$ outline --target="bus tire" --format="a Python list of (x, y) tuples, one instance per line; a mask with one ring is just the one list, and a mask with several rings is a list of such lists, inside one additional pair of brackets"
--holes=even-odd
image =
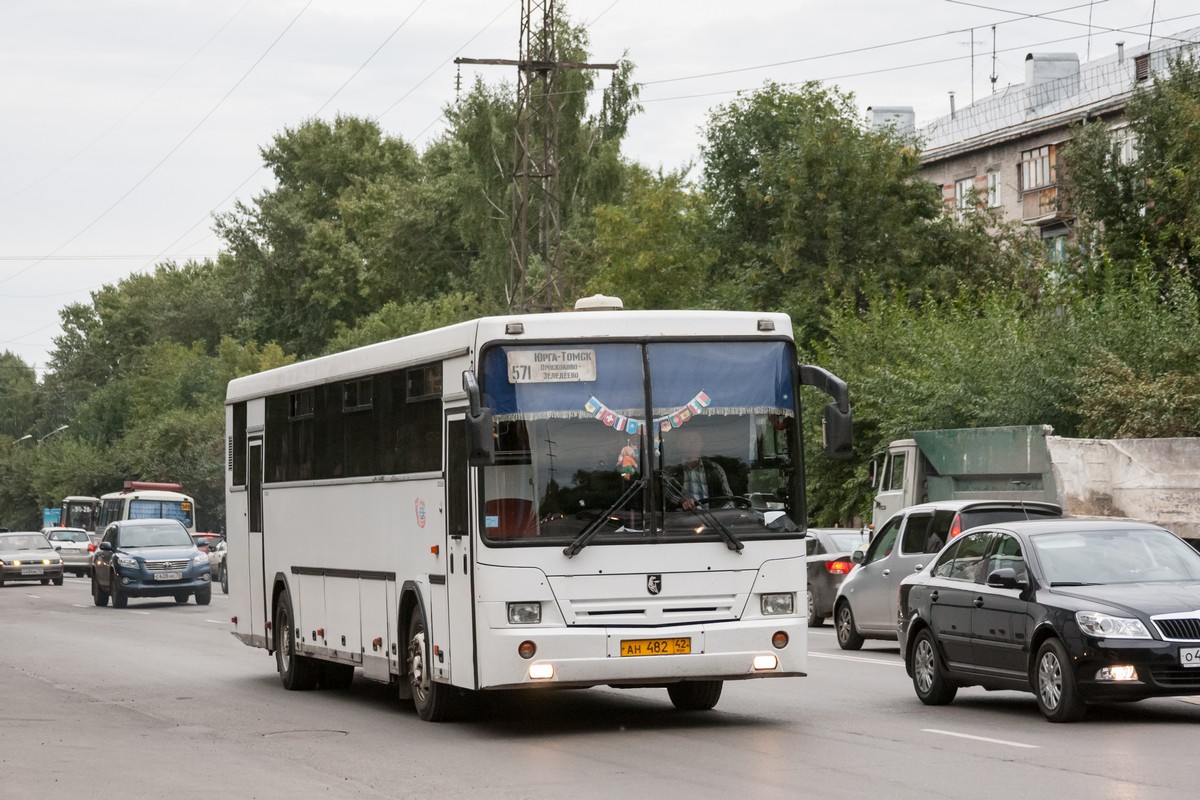
[(278, 597), (273, 627), (277, 670), (284, 688), (290, 691), (308, 690), (315, 688), (317, 681), (316, 665), (311, 658), (297, 654), (295, 650), (295, 627), (289, 593), (285, 589)]
[(683, 682), (670, 685), (666, 688), (670, 698), (676, 709), (683, 711), (704, 711), (713, 709), (720, 698), (724, 682), (718, 680)]
[(454, 689), (451, 685), (433, 682), (429, 662), (429, 649), (424, 619), (419, 609), (415, 609), (411, 617), (408, 630), (406, 660), (406, 671), (414, 706), (420, 718), (430, 722), (441, 722), (450, 719), (453, 709)]

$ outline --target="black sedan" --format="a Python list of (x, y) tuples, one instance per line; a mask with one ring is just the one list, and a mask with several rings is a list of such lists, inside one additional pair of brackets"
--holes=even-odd
[(1053, 723), (1081, 718), (1092, 701), (1133, 701), (1155, 696), (1200, 695), (1200, 553), (1167, 530), (1148, 524), (1118, 520), (1065, 519), (1008, 523), (975, 528), (949, 543), (924, 570), (901, 580), (899, 595), (900, 649), (919, 700), (932, 706), (950, 703), (961, 686), (1032, 691), (1042, 713)]

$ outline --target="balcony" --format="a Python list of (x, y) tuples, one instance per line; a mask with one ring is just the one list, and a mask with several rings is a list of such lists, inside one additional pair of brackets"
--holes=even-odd
[(1066, 198), (1057, 185), (1051, 185), (1033, 189), (1022, 193), (1022, 221), (1043, 223), (1062, 219), (1068, 216), (1069, 208)]

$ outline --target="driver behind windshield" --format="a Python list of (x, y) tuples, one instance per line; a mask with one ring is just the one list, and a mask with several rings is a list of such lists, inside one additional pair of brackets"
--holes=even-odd
[[(693, 428), (683, 427), (670, 432), (664, 442), (666, 450), (665, 457), (679, 458), (679, 463), (667, 469), (667, 473), (672, 480), (666, 481), (665, 491), (668, 501), (685, 510), (734, 507), (731, 490), (726, 473), (721, 466), (702, 454), (705, 448), (701, 433)], [(717, 498), (718, 502), (708, 503), (709, 498)]]

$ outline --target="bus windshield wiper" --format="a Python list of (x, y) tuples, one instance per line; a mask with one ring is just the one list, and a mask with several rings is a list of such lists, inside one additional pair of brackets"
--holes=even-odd
[[(711, 510), (696, 503), (691, 511), (699, 516), (711, 527), (716, 530), (721, 537), (726, 543), (728, 548), (741, 556), (744, 545), (720, 519), (713, 514)], [(680, 484), (669, 475), (663, 474), (661, 479), (677, 496), (683, 497), (683, 490)]]
[(646, 485), (646, 478), (639, 478), (631, 483), (620, 497), (587, 525), (571, 544), (564, 548), (563, 553), (569, 558), (579, 553), (609, 519), (614, 512), (623, 508), (636, 493)]

